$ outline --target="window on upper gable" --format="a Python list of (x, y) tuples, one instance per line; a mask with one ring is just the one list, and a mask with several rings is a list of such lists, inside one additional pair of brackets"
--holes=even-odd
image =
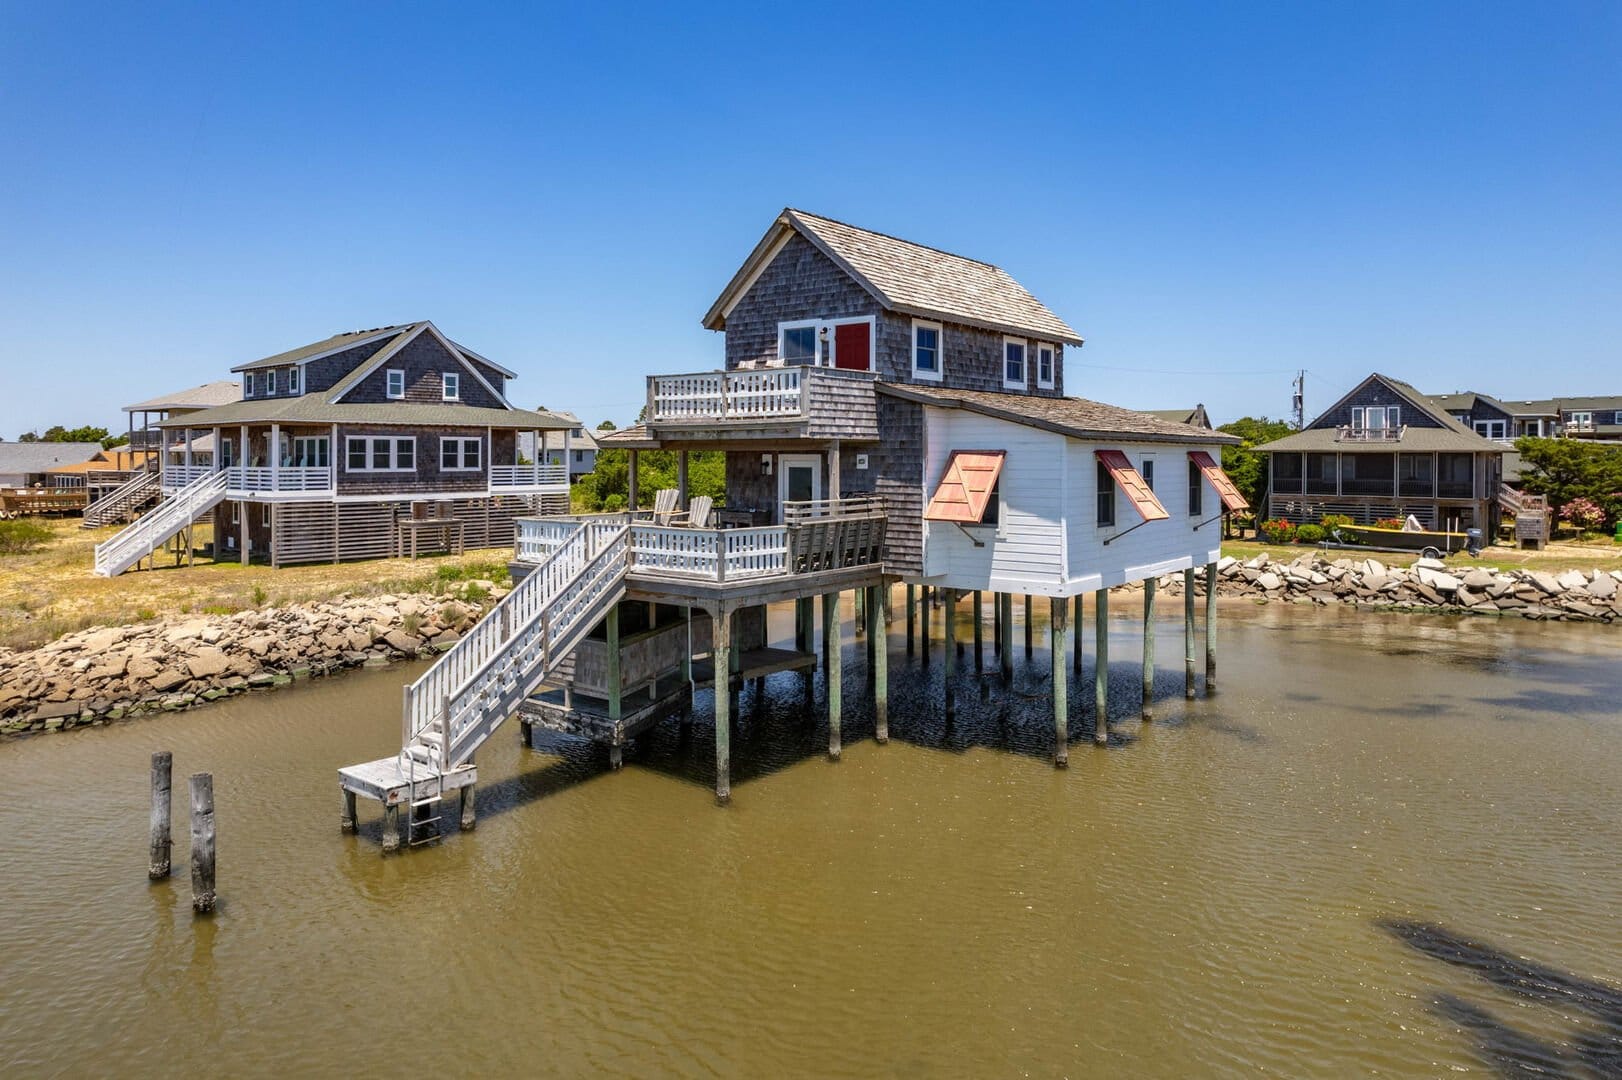
[(1036, 347), (1037, 371), (1037, 383), (1040, 388), (1053, 389), (1055, 384), (1055, 371), (1056, 363), (1054, 346), (1039, 343)]
[(1027, 388), (1026, 361), (1027, 342), (1017, 339), (1004, 339), (1004, 372), (1003, 383), (1005, 388), (1022, 390)]
[(275, 396), (277, 392), (277, 372), (274, 368), (265, 372), (265, 392), (266, 396)]
[(244, 398), (253, 398), (255, 394), (256, 373), (252, 371), (244, 372), (243, 387)]
[(779, 362), (785, 365), (816, 365), (819, 361), (818, 330), (814, 322), (804, 324), (785, 324), (780, 329), (779, 352)]
[(454, 372), (444, 372), (442, 376), (442, 398), (446, 401), (459, 401), (459, 374)]
[(1152, 456), (1146, 455), (1141, 458), (1139, 472), (1149, 490), (1153, 491), (1155, 486), (1155, 460)]
[(1098, 462), (1096, 468), (1096, 524), (1101, 527), (1112, 527), (1115, 523), (1116, 499), (1116, 486), (1113, 474), (1102, 462)]
[(296, 366), (288, 370), (287, 381), (287, 390), (289, 394), (298, 395), (301, 391), (301, 368)]
[(403, 399), (405, 395), (405, 371), (400, 369), (388, 369), (386, 373), (386, 397), (390, 399)]
[(942, 327), (937, 323), (920, 320), (913, 320), (913, 376), (919, 379), (937, 381), (943, 378), (942, 351)]

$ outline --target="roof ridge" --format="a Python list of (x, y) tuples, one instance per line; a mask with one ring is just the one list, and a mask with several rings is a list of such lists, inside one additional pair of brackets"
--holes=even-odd
[(1006, 274), (1002, 267), (987, 261), (894, 235), (823, 215), (793, 207), (785, 207), (785, 212), (817, 219), (914, 247), (930, 251), (953, 258), (977, 264)]

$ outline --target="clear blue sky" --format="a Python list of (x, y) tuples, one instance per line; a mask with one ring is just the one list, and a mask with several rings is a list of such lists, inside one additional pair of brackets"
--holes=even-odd
[(231, 366), (348, 329), (431, 317), (445, 332), (520, 372), (514, 403), (574, 409), (590, 422), (634, 416), (646, 373), (717, 367), (722, 339), (698, 326), (702, 313), (782, 205), (793, 205), (1001, 264), (1088, 338), (1066, 366), (1069, 393), (1145, 408), (1205, 402), (1219, 421), (1248, 413), (1285, 414), (1293, 369), (1307, 368), (1309, 413), (1376, 369), (1438, 391), (1469, 387), (1516, 398), (1622, 388), (1622, 4), (1351, 4), (933, 5), (924, 16), (818, 2), (784, 9), (570, 4), (550, 14), (528, 5), (93, 5), (2, 0), (0, 17), (0, 435), (57, 423), (123, 425), (118, 405), (219, 377)]

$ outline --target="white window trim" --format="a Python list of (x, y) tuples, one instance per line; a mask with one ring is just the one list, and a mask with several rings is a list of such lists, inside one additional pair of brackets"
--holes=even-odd
[[(943, 380), (944, 362), (944, 331), (941, 323), (915, 318), (912, 321), (912, 375), (914, 379), (939, 382)], [(918, 352), (917, 332), (920, 328), (934, 330), (936, 335), (935, 360), (935, 369), (931, 371), (920, 369), (918, 362)]]
[(296, 395), (301, 393), (301, 378), (302, 368), (299, 366), (295, 366), (289, 369), (288, 376), (288, 390), (289, 394)]
[(868, 344), (869, 364), (867, 371), (877, 371), (876, 338), (876, 316), (859, 316), (825, 320), (824, 324), (829, 328), (829, 346), (825, 366), (837, 368), (837, 335), (833, 328), (846, 325), (867, 324), (869, 332), (869, 340)]
[[(439, 451), (438, 466), (440, 472), (484, 472), (483, 459), (483, 440), (478, 437), (454, 436), (442, 436), (439, 440)], [(454, 443), (458, 445), (457, 458), (459, 462), (465, 461), (466, 456), (465, 447), (467, 443), (472, 443), (480, 447), (479, 452), (480, 464), (469, 466), (460, 464), (451, 468), (444, 464), (444, 451), (447, 443)]]
[[(1507, 438), (1508, 426), (1506, 422), (1501, 420), (1474, 421), (1473, 427), (1476, 433), (1482, 437), (1491, 440), (1502, 440)], [(1495, 429), (1499, 434), (1492, 434)]]
[[(1003, 341), (1004, 349), (999, 359), (1002, 386), (1006, 389), (1017, 389), (1024, 390), (1029, 388), (1030, 342), (1026, 339), (1004, 335)], [(1014, 344), (1022, 346), (1021, 361), (1022, 378), (1018, 381), (1010, 380), (1007, 376), (1008, 355), (1007, 346)]]
[[(1057, 350), (1056, 346), (1042, 342), (1036, 342), (1033, 348), (1037, 355), (1036, 372), (1037, 387), (1044, 389), (1053, 389), (1056, 384)], [(1045, 350), (1049, 355), (1049, 372), (1046, 380), (1042, 379), (1041, 368), (1041, 354)]]
[(1139, 459), (1138, 470), (1150, 492), (1155, 492), (1155, 482), (1154, 478), (1155, 468), (1155, 454), (1142, 454)]
[[(460, 372), (441, 372), (442, 384), (442, 401), (460, 401)], [(454, 393), (451, 388), (454, 382)], [(451, 379), (453, 382), (446, 382)]]
[[(823, 361), (820, 331), (822, 324), (818, 319), (782, 321), (778, 323), (776, 356), (769, 362), (770, 366), (787, 366), (788, 362), (785, 356), (786, 330), (812, 328), (816, 332), (816, 347), (815, 362), (812, 366), (821, 366)], [(798, 361), (795, 366), (801, 366)]]
[(266, 502), (261, 504), (261, 525), (268, 528), (272, 526), (271, 511), (272, 503)]
[(290, 439), (288, 449), (288, 462), (296, 462), (298, 458), (298, 452), (301, 443), (308, 444), (326, 444), (328, 464), (298, 466), (289, 464), (289, 467), (322, 468), (329, 467), (331, 459), (331, 447), (329, 435), (295, 435)]
[[(401, 400), (405, 398), (406, 385), (404, 369), (385, 369), (385, 397), (390, 400)], [(390, 389), (392, 378), (397, 374), (400, 379), (400, 393), (393, 393)]]
[(252, 371), (244, 372), (243, 388), (245, 400), (246, 399), (255, 397), (256, 372)]
[[(343, 463), (345, 473), (402, 473), (413, 474), (417, 472), (415, 447), (416, 437), (381, 434), (356, 434), (345, 436)], [(378, 439), (387, 439), (390, 443), (390, 468), (376, 468), (371, 466), (371, 442)], [(414, 445), (413, 465), (409, 467), (400, 467), (395, 463), (399, 460), (398, 447), (401, 442), (410, 442)], [(365, 459), (368, 463), (365, 467), (357, 468), (350, 465), (350, 452), (352, 445), (357, 442), (365, 443)]]

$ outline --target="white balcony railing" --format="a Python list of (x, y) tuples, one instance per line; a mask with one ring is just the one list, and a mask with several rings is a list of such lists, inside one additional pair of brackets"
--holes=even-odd
[(798, 366), (676, 375), (649, 376), (649, 422), (666, 422), (739, 421), (802, 417), (806, 414), (811, 369)]
[[(332, 490), (332, 473), (329, 468), (284, 466), (274, 470), (268, 466), (232, 466), (225, 469), (227, 490), (233, 492), (260, 493), (285, 492), (327, 492)], [(211, 466), (166, 464), (163, 469), (162, 485), (165, 490), (177, 490), (214, 471)]]
[(1400, 442), (1406, 430), (1406, 426), (1370, 427), (1355, 427), (1343, 424), (1336, 432), (1336, 441), (1379, 442)]
[(564, 488), (567, 484), (567, 466), (550, 464), (530, 464), (526, 465), (492, 465), (489, 470), (489, 485), (492, 489), (503, 488), (538, 487), (555, 486)]
[(162, 487), (166, 490), (177, 490), (187, 486), (214, 470), (209, 465), (182, 465), (165, 463), (162, 468)]

